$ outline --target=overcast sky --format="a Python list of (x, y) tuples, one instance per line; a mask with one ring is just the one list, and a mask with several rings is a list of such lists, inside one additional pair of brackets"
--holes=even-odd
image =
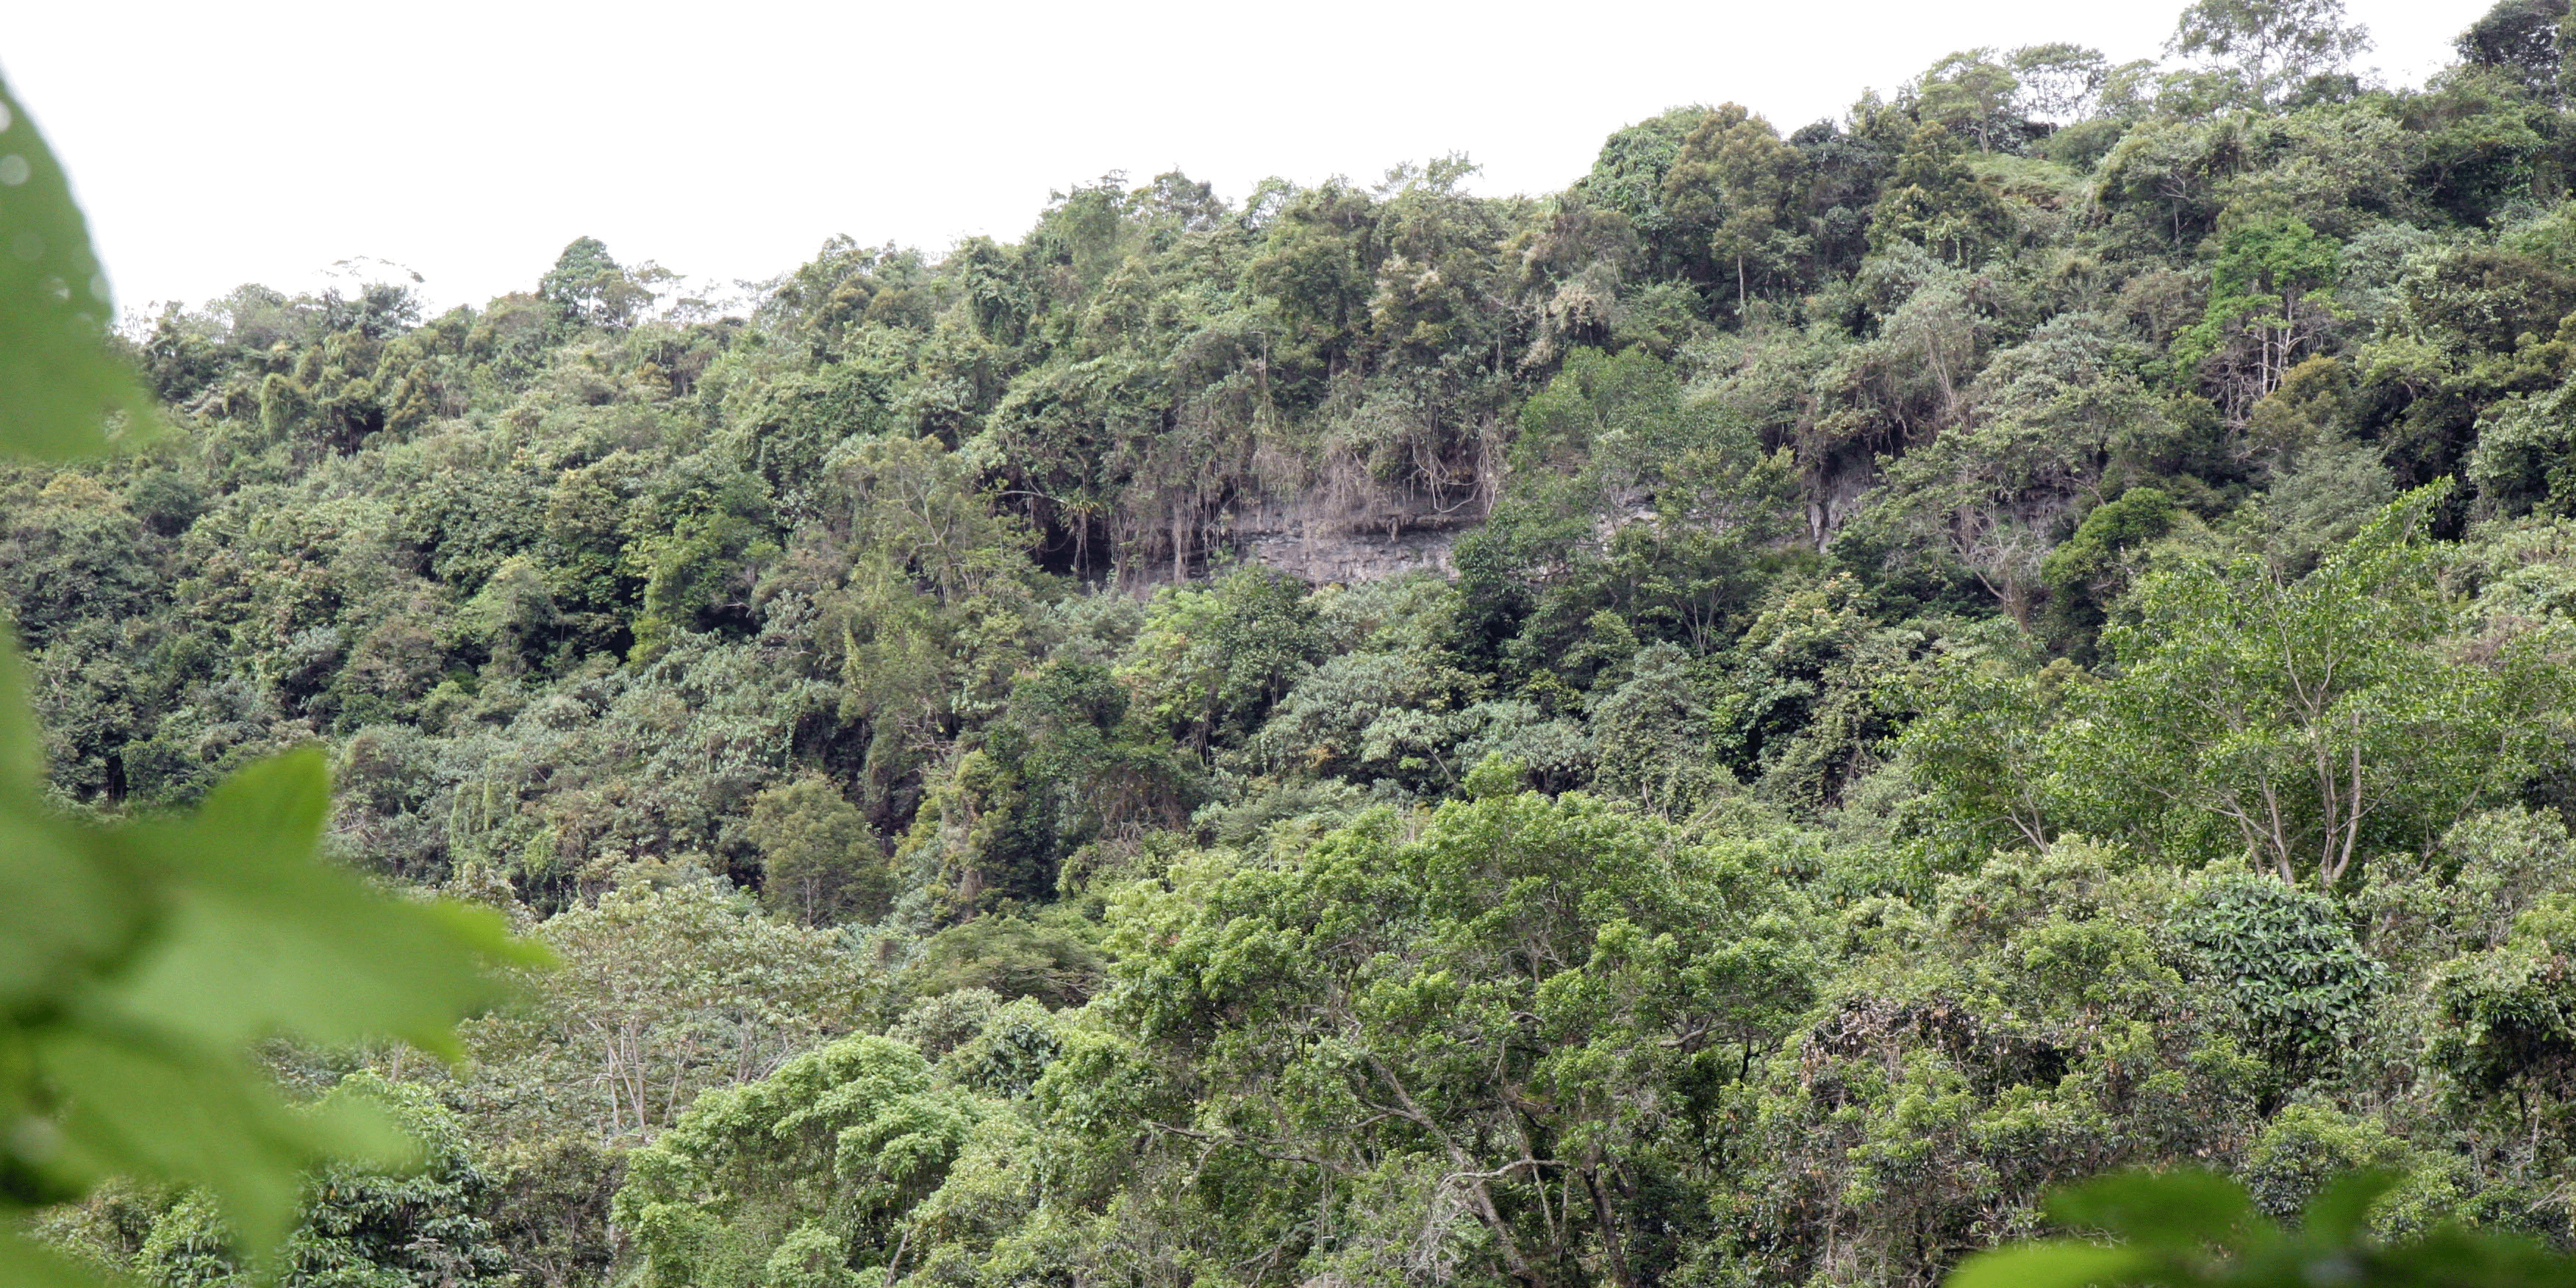
[[(1395, 163), (1462, 151), (1482, 165), (1482, 192), (1550, 192), (1584, 173), (1605, 133), (1678, 103), (1740, 101), (1785, 129), (1840, 113), (1866, 88), (1889, 89), (1952, 49), (2075, 40), (2121, 59), (2156, 55), (2180, 4), (2019, 0), (1775, 0), (1429, 3), (1407, 0), (843, 4), (450, 0), (435, 5), (269, 0), (171, 2), (19, 5), (0, 66), (67, 161), (123, 304), (210, 298), (248, 280), (312, 290), (332, 263), (366, 255), (410, 266), (441, 305), (529, 286), (569, 239), (594, 234), (619, 255), (709, 279), (766, 278), (796, 265), (833, 233), (941, 250), (963, 235), (1021, 233), (1055, 190), (1117, 169), (1139, 180), (1176, 167), (1238, 199), (1261, 176), (1373, 178)], [(2378, 41), (2370, 61), (2391, 81), (2419, 82), (2488, 0), (2347, 0)]]

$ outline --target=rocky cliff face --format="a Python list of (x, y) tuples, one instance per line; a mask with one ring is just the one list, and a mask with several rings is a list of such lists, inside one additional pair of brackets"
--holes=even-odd
[(1313, 520), (1293, 510), (1267, 509), (1237, 517), (1233, 534), (1245, 557), (1296, 576), (1311, 584), (1348, 583), (1381, 579), (1428, 568), (1447, 576), (1452, 570), (1451, 551), (1458, 534), (1482, 519), (1481, 509), (1472, 516), (1399, 516), (1384, 526), (1354, 529), (1335, 522)]
[[(1229, 511), (1210, 532), (1213, 544), (1249, 561), (1285, 572), (1313, 585), (1358, 583), (1426, 570), (1454, 576), (1452, 553), (1458, 538), (1482, 523), (1490, 510), (1489, 493), (1481, 492), (1445, 507), (1429, 501), (1372, 498), (1356, 504), (1330, 502), (1313, 494), (1282, 500), (1267, 500)], [(1820, 552), (1859, 508), (1862, 497), (1878, 482), (1874, 469), (1845, 470), (1810, 485), (1806, 516), (1809, 540)], [(1623, 524), (1653, 518), (1651, 499), (1640, 496), (1604, 515), (1600, 535), (1604, 542)], [(1167, 568), (1161, 576), (1146, 575), (1143, 584), (1160, 584), (1171, 579)]]
[(1359, 505), (1337, 505), (1309, 497), (1261, 503), (1232, 513), (1226, 522), (1225, 541), (1240, 557), (1290, 574), (1314, 585), (1370, 581), (1423, 570), (1452, 574), (1451, 552), (1458, 536), (1483, 521), (1488, 507), (1482, 496), (1461, 499), (1445, 509), (1427, 500), (1374, 499)]

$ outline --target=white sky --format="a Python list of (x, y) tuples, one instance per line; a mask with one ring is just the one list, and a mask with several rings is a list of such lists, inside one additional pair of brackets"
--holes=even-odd
[[(1118, 169), (1138, 180), (1177, 167), (1237, 200), (1261, 176), (1374, 178), (1395, 163), (1462, 151), (1481, 164), (1480, 191), (1550, 192), (1584, 173), (1607, 132), (1675, 104), (1735, 100), (1786, 128), (1839, 113), (1866, 88), (1889, 89), (1953, 49), (2073, 40), (2122, 59), (2156, 55), (2182, 0), (2088, 4), (2009, 0), (1608, 0), (1464, 4), (1398, 0), (1123, 0), (936, 4), (504, 0), (390, 4), (358, 0), (99, 1), (14, 6), (0, 67), (66, 159), (123, 303), (213, 297), (246, 280), (311, 290), (331, 263), (367, 255), (411, 266), (442, 306), (529, 286), (574, 236), (600, 236), (624, 262), (650, 259), (702, 279), (764, 278), (794, 267), (832, 233), (941, 250), (963, 235), (1018, 236), (1055, 190)], [(2378, 42), (2370, 61), (2391, 81), (2418, 82), (2489, 0), (2346, 0)]]

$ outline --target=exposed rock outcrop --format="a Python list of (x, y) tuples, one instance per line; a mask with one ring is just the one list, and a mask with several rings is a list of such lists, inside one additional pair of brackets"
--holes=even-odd
[(1293, 575), (1311, 584), (1348, 583), (1381, 579), (1425, 569), (1451, 574), (1451, 551), (1459, 534), (1482, 521), (1485, 511), (1481, 504), (1468, 504), (1446, 513), (1423, 504), (1393, 509), (1382, 515), (1362, 516), (1360, 522), (1345, 514), (1325, 515), (1303, 505), (1266, 506), (1233, 516), (1231, 527), (1232, 544), (1245, 558)]

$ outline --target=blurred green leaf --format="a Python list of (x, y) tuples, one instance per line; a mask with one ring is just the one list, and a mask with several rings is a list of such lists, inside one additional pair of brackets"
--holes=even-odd
[(19, 1012), (57, 995), (72, 982), (129, 952), (149, 920), (149, 883), (118, 853), (100, 851), (86, 834), (33, 807), (28, 796), (0, 800), (0, 885), (0, 1007)]
[(325, 1044), (387, 1034), (449, 1059), (458, 1055), (452, 1023), (497, 996), (498, 984), (483, 968), (489, 962), (534, 963), (539, 950), (515, 945), (497, 915), (445, 902), (398, 903), (372, 891), (353, 877), (310, 860), (328, 809), (328, 780), (319, 748), (307, 748), (249, 767), (214, 792), (192, 817), (136, 827), (131, 841), (174, 878), (170, 931), (143, 954), (131, 977), (113, 992), (121, 1010), (140, 1021), (216, 1044), (237, 1044), (287, 1031)]
[(90, 1185), (106, 1175), (129, 1175), (203, 1186), (215, 1195), (248, 1250), (256, 1254), (274, 1247), (295, 1223), (304, 1167), (324, 1157), (401, 1161), (401, 1139), (362, 1107), (309, 1116), (288, 1109), (263, 1074), (237, 1053), (172, 1040), (166, 1035), (102, 1024), (77, 1024), (46, 1034), (37, 1042), (37, 1068), (51, 1085), (73, 1091), (59, 1125), (64, 1144), (58, 1170)]
[(40, 736), (30, 707), (25, 666), (18, 655), (16, 634), (0, 626), (0, 796), (31, 797), (42, 793), (44, 769)]
[(2048, 1203), (2052, 1216), (2063, 1224), (2127, 1234), (2134, 1241), (2123, 1247), (2059, 1241), (2020, 1245), (1970, 1257), (1946, 1280), (1950, 1288), (2311, 1288), (2559, 1288), (2576, 1283), (2576, 1262), (2518, 1238), (2446, 1226), (2401, 1245), (2383, 1244), (2366, 1229), (2368, 1209), (2401, 1178), (2381, 1170), (2350, 1174), (2336, 1181), (2311, 1202), (2295, 1235), (2251, 1216), (2251, 1201), (2237, 1183), (2211, 1173), (2188, 1172), (2118, 1174), (2059, 1192)]
[(498, 997), (491, 966), (543, 962), (543, 950), (514, 942), (493, 914), (448, 903), (391, 899), (315, 857), (330, 797), (321, 753), (308, 747), (244, 769), (189, 815), (102, 828), (79, 826), (51, 815), (30, 791), (0, 783), (0, 843), (15, 839), (0, 872), (1, 919), (0, 980), (17, 1018), (0, 1035), (0, 1110), (13, 1128), (0, 1136), (0, 1168), (11, 1180), (12, 1204), (74, 1198), (109, 1175), (203, 1187), (215, 1196), (253, 1258), (272, 1252), (296, 1222), (304, 1170), (327, 1158), (396, 1166), (411, 1157), (408, 1143), (372, 1101), (338, 1097), (293, 1109), (247, 1055), (254, 1040), (286, 1035), (327, 1043), (384, 1035), (453, 1056), (455, 1021)]
[(5, 1229), (0, 1229), (0, 1284), (13, 1288), (97, 1288), (101, 1281), (94, 1270), (28, 1241)]
[[(125, 874), (132, 899), (102, 904), (123, 921), (57, 896), (59, 914), (98, 923), (56, 956), (97, 966), (96, 977), (54, 979), (53, 1017), (21, 1033), (36, 1091), (16, 1097), (28, 1110), (54, 1098), (66, 1106), (48, 1120), (55, 1144), (46, 1156), (19, 1160), (55, 1194), (77, 1194), (110, 1174), (197, 1185), (214, 1194), (254, 1257), (274, 1248), (295, 1223), (303, 1171), (322, 1158), (400, 1164), (408, 1147), (371, 1102), (331, 1100), (303, 1110), (289, 1108), (245, 1054), (253, 1041), (283, 1034), (326, 1043), (389, 1035), (452, 1057), (453, 1023), (499, 995), (491, 965), (543, 961), (541, 950), (515, 943), (491, 913), (440, 902), (392, 900), (314, 857), (330, 799), (321, 752), (308, 747), (243, 769), (189, 815), (88, 831), (50, 820), (28, 799), (0, 805), (0, 826), (58, 839), (54, 876), (93, 901), (116, 888), (100, 874)], [(134, 946), (120, 957), (71, 950), (107, 945), (130, 923)]]
[(26, 699), (24, 668), (6, 631), (0, 631), (0, 853), (9, 856), (0, 866), (0, 1006), (15, 1010), (59, 987), (68, 976), (114, 954), (131, 942), (143, 919), (139, 880), (109, 857), (92, 852), (79, 832), (40, 808), (41, 774), (38, 737)]
[(2329, 1184), (2312, 1199), (2303, 1214), (2301, 1233), (2307, 1240), (2338, 1243), (2356, 1240), (2365, 1234), (2370, 1207), (2402, 1179), (2398, 1173), (2376, 1169), (2350, 1173)]
[[(383, 1034), (453, 1058), (455, 1022), (496, 997), (493, 965), (542, 961), (542, 951), (515, 943), (495, 915), (449, 903), (398, 901), (316, 858), (330, 793), (320, 750), (297, 751), (242, 770), (189, 815), (104, 826), (74, 823), (46, 805), (40, 741), (14, 641), (0, 631), (0, 1103), (0, 1214), (79, 1196), (111, 1174), (210, 1191), (254, 1260), (272, 1254), (297, 1220), (305, 1169), (327, 1158), (398, 1167), (414, 1152), (379, 1104), (354, 1096), (291, 1108), (249, 1055), (252, 1042), (283, 1035), (330, 1043)], [(97, 453), (138, 438), (159, 424), (132, 371), (108, 348), (109, 295), (61, 169), (13, 96), (0, 86), (0, 452), (55, 460)], [(0, 1229), (0, 1285), (94, 1284), (95, 1274)]]
[(161, 418), (129, 366), (103, 344), (115, 316), (109, 287), (60, 164), (14, 96), (0, 83), (0, 451), (57, 460), (101, 453), (156, 433)]
[(2159, 1173), (2139, 1172), (2112, 1175), (2057, 1194), (2048, 1204), (2049, 1215), (2064, 1227), (2105, 1231), (2150, 1248), (2188, 1250), (2210, 1242), (2225, 1243), (2250, 1226), (2258, 1227), (2250, 1200), (2241, 1186), (2223, 1177), (2200, 1170)]
[(2060, 1242), (2023, 1245), (1982, 1254), (1963, 1263), (1947, 1282), (1951, 1288), (2083, 1288), (2087, 1285), (2119, 1282), (2147, 1268), (2152, 1262), (2134, 1250), (2078, 1243)]

